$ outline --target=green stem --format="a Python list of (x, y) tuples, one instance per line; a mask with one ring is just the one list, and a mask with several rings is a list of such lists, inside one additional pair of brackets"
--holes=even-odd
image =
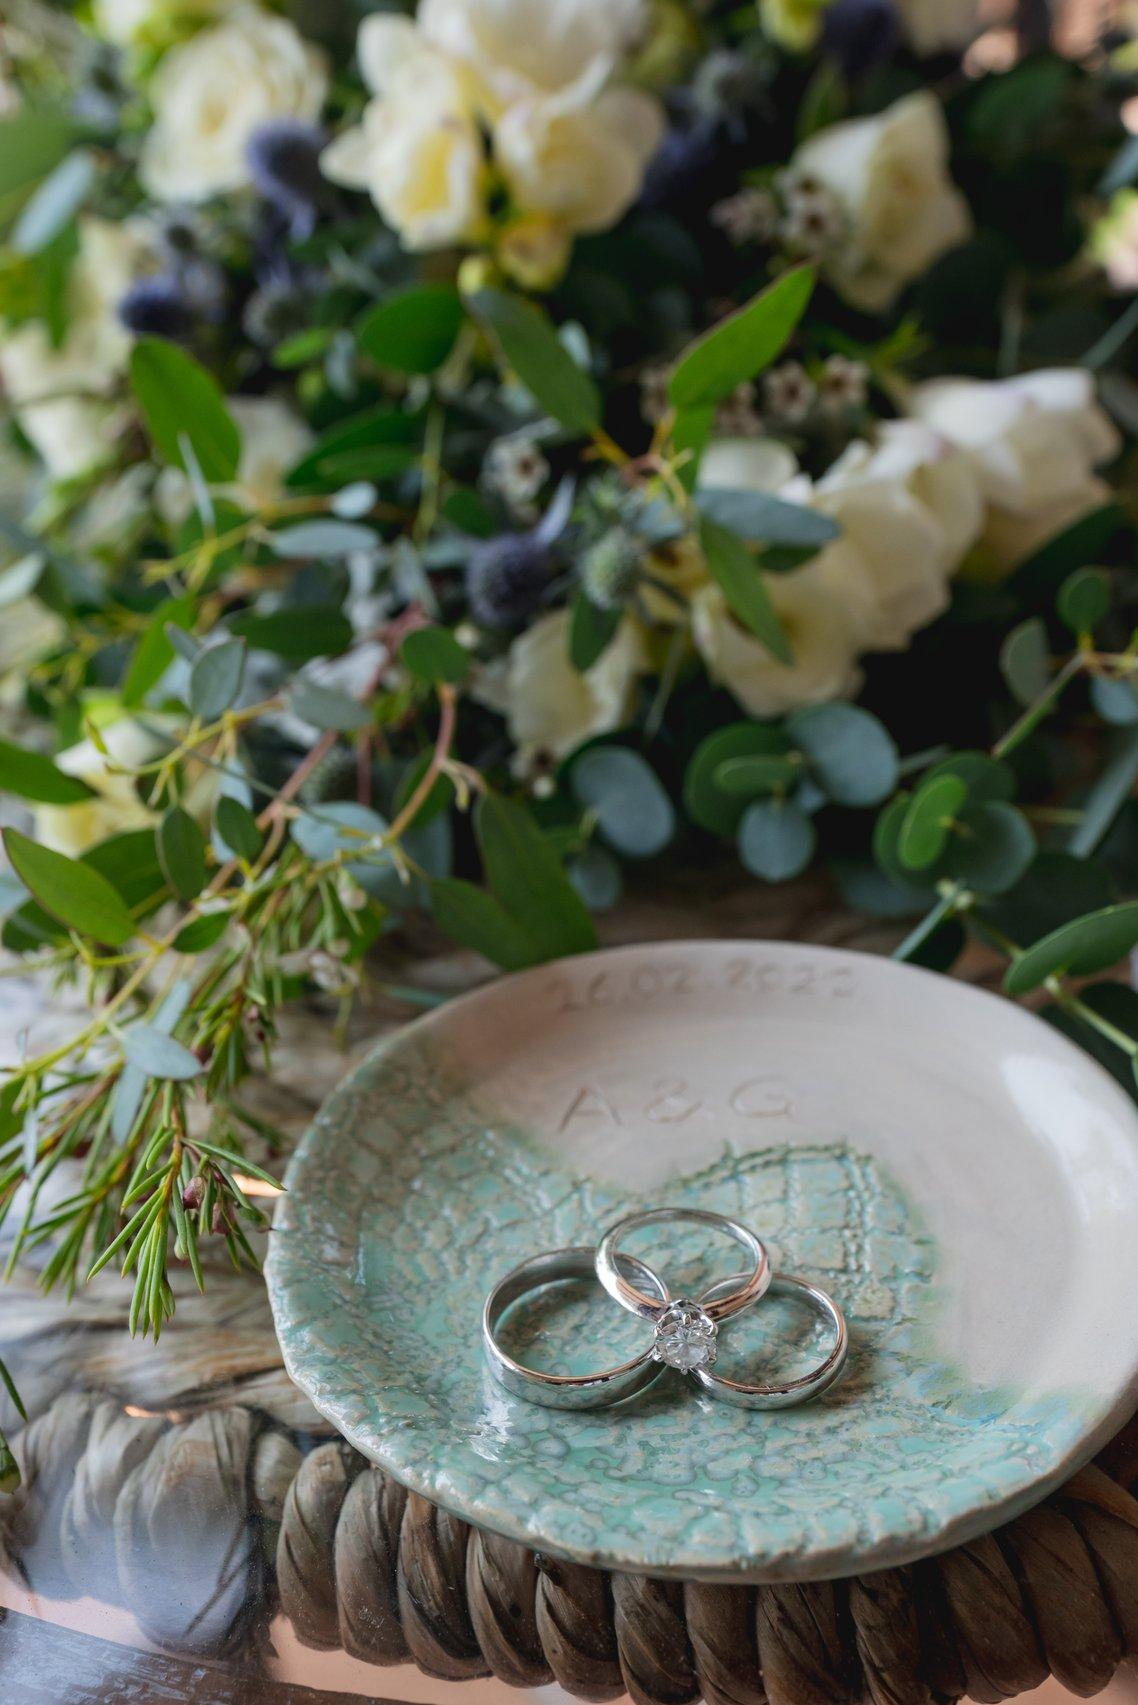
[(998, 760), (1006, 757), (1026, 739), (1055, 705), (1065, 688), (1085, 666), (1082, 653), (1076, 653), (1066, 662), (1044, 692), (1030, 705), (1005, 734), (992, 748), (991, 756)]
[(932, 936), (940, 925), (965, 908), (963, 903), (965, 891), (958, 886), (954, 887), (942, 897), (894, 951), (892, 957), (899, 961), (906, 961)]

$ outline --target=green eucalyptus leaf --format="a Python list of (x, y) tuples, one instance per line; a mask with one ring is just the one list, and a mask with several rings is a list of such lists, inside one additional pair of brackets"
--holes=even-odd
[(594, 950), (597, 944), (593, 922), (564, 872), (559, 859), (524, 805), (490, 792), (479, 799), (475, 812), (475, 828), (490, 890), (532, 940), (541, 959)]
[(236, 475), (242, 438), (214, 378), (192, 357), (177, 346), (160, 338), (148, 337), (137, 340), (130, 356), (130, 378), (146, 425), (157, 450), (168, 463), (190, 471), (183, 447), (187, 440), (203, 477), (210, 483), (231, 481)]
[(448, 630), (438, 627), (424, 627), (406, 634), (400, 649), (400, 656), (404, 665), (417, 680), (429, 685), (461, 683), (469, 674), (471, 662), (470, 654)]
[(449, 284), (429, 284), (410, 288), (392, 294), (368, 311), (357, 323), (355, 330), (357, 345), (378, 365), (405, 374), (428, 374), (442, 366), (452, 352), (464, 319), (464, 310), (458, 292)]
[(962, 814), (951, 843), (947, 872), (980, 894), (1001, 894), (1013, 888), (1025, 874), (1035, 857), (1036, 843), (1032, 828), (1022, 812), (1006, 802), (994, 801), (969, 806)]
[(539, 962), (544, 956), (516, 918), (512, 916), (495, 896), (469, 882), (445, 877), (430, 883), (431, 907), (436, 924), (447, 935), (506, 970), (519, 970)]
[(602, 846), (590, 845), (567, 861), (566, 872), (575, 890), (591, 912), (601, 912), (609, 910), (617, 904), (623, 891), (623, 880), (619, 864)]
[(214, 645), (204, 646), (197, 654), (191, 666), (189, 688), (190, 709), (205, 723), (213, 723), (232, 707), (240, 692), (246, 660), (246, 645), (240, 638), (225, 639)]
[(201, 1075), (205, 1067), (190, 1050), (160, 1029), (145, 1023), (136, 1023), (124, 1031), (122, 1038), (123, 1053), (129, 1064), (146, 1077), (170, 1081), (186, 1081)]
[(1000, 667), (1011, 693), (1020, 705), (1028, 707), (1047, 689), (1051, 679), (1051, 660), (1046, 628), (1042, 619), (1037, 616), (1029, 618), (1014, 628), (1004, 641), (1000, 654)]
[(168, 625), (177, 631), (192, 627), (195, 616), (195, 599), (185, 597), (165, 600), (151, 614), (146, 628), (136, 645), (120, 691), (124, 706), (131, 708), (141, 704), (159, 681), (176, 656), (175, 649), (167, 631)]
[(237, 798), (224, 795), (218, 799), (215, 811), (215, 823), (218, 836), (237, 858), (251, 864), (260, 854), (263, 844), (263, 835), (251, 810)]
[(864, 807), (879, 803), (894, 790), (900, 770), (896, 744), (880, 720), (859, 706), (834, 703), (802, 709), (787, 719), (786, 730), (789, 741), (809, 758), (814, 776), (831, 800), (847, 807)]
[(366, 410), (328, 429), (288, 474), (286, 483), (292, 488), (340, 486), (343, 482), (335, 468), (345, 456), (372, 451), (398, 450), (408, 455), (421, 430), (421, 421), (414, 415), (386, 406)]
[(343, 853), (370, 854), (387, 831), (389, 824), (378, 812), (354, 801), (332, 801), (308, 807), (291, 825), (292, 838), (310, 860), (316, 863), (325, 863)]
[(569, 656), (574, 668), (583, 673), (590, 669), (601, 658), (618, 631), (623, 615), (621, 607), (602, 608), (591, 601), (582, 589), (578, 589), (574, 594), (570, 607)]
[(752, 874), (770, 882), (786, 881), (800, 874), (810, 863), (816, 847), (816, 832), (813, 822), (794, 804), (772, 800), (749, 804), (739, 825), (737, 841), (739, 856), (745, 868)]
[(312, 681), (301, 679), (294, 682), (289, 691), (289, 704), (294, 714), (303, 721), (322, 730), (349, 733), (354, 732), (368, 725), (371, 720), (370, 711), (350, 695), (339, 689), (327, 687)]
[(720, 587), (733, 613), (766, 647), (777, 660), (787, 666), (794, 664), (793, 651), (767, 590), (764, 575), (753, 553), (744, 541), (704, 514), (700, 521), (700, 541), (709, 571)]
[(125, 945), (135, 933), (135, 920), (115, 887), (91, 865), (42, 846), (11, 828), (4, 831), (3, 842), (13, 869), (41, 907), (67, 927), (113, 948)]
[(490, 328), (500, 345), (506, 361), (543, 410), (576, 436), (592, 436), (600, 427), (602, 415), (601, 396), (592, 378), (575, 362), (544, 312), (518, 295), (496, 290), (483, 290), (473, 297), (472, 306), (479, 319)]
[(750, 543), (759, 543), (800, 551), (815, 551), (840, 536), (841, 528), (831, 517), (819, 511), (785, 501), (766, 493), (736, 490), (714, 486), (701, 486), (695, 492), (695, 503), (702, 515)]
[(1138, 682), (1129, 677), (1121, 678), (1095, 676), (1090, 683), (1090, 699), (1095, 710), (1107, 722), (1116, 726), (1132, 726), (1138, 722)]
[(891, 884), (903, 893), (907, 894), (924, 909), (927, 905), (932, 888), (928, 879), (924, 879), (904, 862), (901, 855), (901, 837), (912, 801), (912, 794), (902, 793), (890, 801), (879, 815), (875, 823), (872, 846), (876, 864)]
[(194, 954), (207, 950), (218, 943), (227, 930), (230, 920), (227, 912), (214, 912), (191, 919), (178, 934), (173, 944), (175, 953)]
[(92, 790), (82, 780), (65, 774), (45, 755), (0, 740), (0, 791), (11, 793), (21, 798), (39, 803), (64, 806), (81, 803), (92, 797)]
[(1068, 853), (1046, 850), (1039, 853), (1028, 870), (1011, 891), (983, 907), (982, 915), (1014, 943), (1025, 947), (1080, 916), (1107, 908), (1117, 897), (1114, 883), (1108, 871), (1094, 860), (1075, 857)]
[(794, 755), (770, 754), (766, 755), (751, 755), (727, 759), (718, 765), (713, 777), (714, 783), (723, 793), (742, 796), (751, 799), (759, 795), (784, 790), (794, 785), (801, 775), (801, 761)]
[(66, 157), (40, 184), (21, 210), (9, 238), (11, 248), (21, 254), (36, 254), (55, 240), (72, 221), (90, 196), (97, 178), (97, 161), (93, 153), (85, 149), (77, 149)]
[(1138, 774), (1138, 727), (1128, 727), (1113, 731), (1106, 744), (1105, 761), (1097, 778), (1082, 804), (1082, 820), (1069, 839), (1068, 850), (1079, 857), (1087, 857), (1097, 849), (1110, 830), (1122, 808), (1130, 797)]
[(911, 871), (926, 869), (937, 861), (945, 851), (956, 816), (967, 800), (967, 786), (957, 775), (947, 774), (925, 781), (909, 801), (899, 830), (898, 851), (902, 866)]
[(693, 409), (720, 402), (741, 384), (756, 377), (780, 355), (803, 315), (814, 288), (815, 276), (811, 267), (803, 266), (791, 269), (735, 313), (712, 328), (684, 352), (669, 381), (669, 400), (677, 410)]
[(350, 620), (340, 610), (315, 606), (293, 606), (266, 613), (246, 612), (233, 619), (230, 625), (231, 632), (246, 639), (250, 648), (268, 651), (298, 662), (321, 656), (338, 655), (352, 644), (353, 632)]
[(1095, 568), (1080, 568), (1063, 583), (1057, 598), (1058, 613), (1067, 627), (1077, 634), (1091, 633), (1105, 618), (1110, 610), (1111, 598), (1109, 577), (1103, 570)]
[(1037, 942), (1012, 963), (1004, 978), (1004, 990), (1011, 995), (1023, 995), (1042, 985), (1050, 977), (1068, 974), (1083, 976), (1107, 969), (1129, 954), (1138, 943), (1138, 900), (1112, 906), (1069, 922)]
[(600, 833), (614, 850), (630, 858), (651, 857), (663, 850), (674, 837), (676, 822), (672, 802), (649, 763), (638, 753), (622, 746), (599, 745), (586, 750), (572, 764), (569, 774), (571, 788), (580, 806), (594, 813)]
[(1008, 802), (1014, 799), (1017, 789), (1015, 773), (1008, 765), (978, 751), (961, 751), (951, 755), (929, 770), (925, 780), (931, 780), (947, 775), (957, 776), (966, 786), (969, 803)]
[(347, 520), (329, 518), (302, 522), (275, 531), (268, 536), (268, 544), (276, 556), (288, 559), (303, 560), (308, 559), (337, 560), (363, 552), (374, 551), (379, 542), (378, 536), (370, 527)]
[(716, 778), (722, 765), (736, 758), (751, 757), (785, 757), (791, 747), (781, 729), (773, 725), (742, 721), (717, 730), (705, 738), (697, 748), (686, 769), (684, 780), (684, 805), (689, 816), (698, 826), (724, 838), (734, 838), (748, 802), (745, 796), (729, 793), (719, 786)]
[(205, 885), (207, 870), (205, 838), (197, 822), (183, 807), (175, 805), (166, 812), (157, 830), (156, 840), (159, 862), (167, 882), (181, 900), (188, 902), (196, 898)]

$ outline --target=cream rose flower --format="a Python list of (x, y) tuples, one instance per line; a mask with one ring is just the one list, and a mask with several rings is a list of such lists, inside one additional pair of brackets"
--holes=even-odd
[(523, 773), (544, 762), (560, 760), (588, 738), (620, 728), (631, 712), (637, 677), (644, 672), (646, 661), (643, 639), (635, 625), (626, 620), (597, 663), (583, 674), (572, 667), (569, 657), (569, 612), (564, 609), (542, 617), (516, 639), (500, 664), (483, 671), (477, 690), (479, 698), (504, 714), (517, 752), (516, 764)]
[(335, 139), (321, 156), (321, 168), (331, 181), (368, 192), (385, 219), (399, 233), (407, 249), (422, 250), (447, 246), (473, 238), (484, 216), (487, 171), (471, 81), (460, 68), (427, 46), (411, 20), (376, 14), (361, 25), (358, 48), (361, 73), (373, 95), (358, 126)]
[(80, 222), (78, 253), (69, 277), (67, 329), (62, 344), (55, 348), (44, 325), (32, 321), (0, 336), (0, 380), (26, 434), (55, 478), (71, 478), (83, 474), (106, 458), (123, 415), (107, 400), (124, 374), (132, 340), (117, 317), (117, 305), (132, 282), (150, 267), (152, 256), (149, 238), (138, 221), (115, 223), (90, 218)]
[(815, 562), (797, 570), (768, 578), (769, 595), (793, 650), (794, 660), (789, 666), (779, 661), (762, 642), (735, 620), (718, 585), (708, 585), (696, 595), (692, 605), (693, 638), (713, 680), (725, 686), (749, 714), (762, 718), (781, 716), (803, 706), (847, 696), (856, 690), (860, 677), (857, 662), (861, 642), (849, 610), (837, 597)]
[(624, 214), (639, 192), (646, 167), (665, 134), (662, 110), (655, 98), (634, 89), (609, 88), (586, 100), (579, 95), (517, 102), (506, 110), (494, 130), (495, 154), (516, 201), (525, 209), (549, 215), (572, 233), (598, 232), (609, 228)]
[(582, 82), (598, 87), (646, 37), (651, 24), (651, 6), (645, 0), (522, 0), (420, 0), (417, 26), (433, 46), (472, 67), (492, 102), (507, 105), (516, 99), (557, 93)]
[(1081, 369), (1050, 369), (992, 382), (945, 378), (917, 386), (907, 399), (908, 413), (965, 453), (989, 508), (978, 554), (990, 569), (1001, 572), (1017, 565), (1051, 537), (1109, 499), (1111, 489), (1094, 471), (1119, 453), (1122, 439), (1096, 400), (1092, 376)]
[(836, 289), (854, 306), (873, 313), (887, 310), (901, 289), (946, 251), (963, 241), (972, 229), (967, 203), (948, 177), (949, 140), (941, 106), (927, 89), (907, 96), (876, 116), (842, 122), (819, 131), (798, 149), (788, 168), (788, 185), (819, 184), (833, 197), (846, 226), (825, 255), (825, 268)]
[(862, 440), (849, 445), (821, 483), (883, 481), (903, 484), (937, 520), (945, 536), (951, 561), (957, 565), (978, 538), (984, 524), (985, 502), (979, 479), (969, 458), (955, 445), (918, 420), (902, 419), (879, 422), (872, 445)]
[(139, 173), (145, 190), (160, 201), (198, 201), (241, 188), (250, 182), (246, 154), (249, 138), (264, 123), (279, 118), (316, 119), (319, 115), (329, 86), (324, 53), (304, 41), (289, 20), (245, 6), (167, 53), (151, 80), (149, 94), (156, 118), (143, 144)]
[(939, 52), (961, 50), (970, 44), (982, 27), (980, 0), (895, 0), (902, 30), (906, 39), (918, 54), (929, 55)]

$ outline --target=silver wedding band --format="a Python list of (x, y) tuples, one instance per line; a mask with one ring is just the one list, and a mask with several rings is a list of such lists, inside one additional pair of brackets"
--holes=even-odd
[[(594, 1248), (581, 1246), (546, 1252), (519, 1263), (490, 1292), (483, 1309), (482, 1336), (486, 1359), (495, 1378), (512, 1394), (547, 1407), (583, 1411), (612, 1405), (647, 1390), (664, 1372), (663, 1364), (653, 1359), (653, 1347), (650, 1342), (642, 1353), (624, 1364), (594, 1374), (576, 1375), (551, 1374), (527, 1367), (505, 1353), (497, 1341), (498, 1329), (510, 1305), (553, 1283), (596, 1278)], [(646, 1264), (629, 1255), (620, 1255), (620, 1265), (654, 1296), (654, 1309), (665, 1308), (670, 1300), (666, 1285)]]
[[(827, 1292), (808, 1281), (787, 1275), (774, 1275), (766, 1295), (804, 1302), (827, 1323), (834, 1337), (833, 1347), (817, 1367), (800, 1376), (784, 1382), (750, 1383), (736, 1381), (701, 1367), (691, 1368), (691, 1373), (706, 1395), (749, 1409), (772, 1410), (791, 1407), (822, 1395), (841, 1377), (848, 1355), (848, 1330), (841, 1310)], [(699, 1299), (700, 1306), (710, 1311), (718, 1292), (728, 1296), (741, 1278), (737, 1275), (712, 1285)]]

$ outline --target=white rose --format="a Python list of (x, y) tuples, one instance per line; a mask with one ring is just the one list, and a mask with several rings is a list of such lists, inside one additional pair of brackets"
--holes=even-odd
[(803, 706), (847, 696), (856, 690), (860, 677), (857, 665), (859, 638), (847, 607), (836, 597), (815, 562), (789, 573), (767, 577), (770, 597), (795, 655), (792, 664), (782, 664), (757, 638), (734, 619), (719, 588), (710, 584), (697, 593), (692, 604), (693, 638), (713, 680), (727, 687), (747, 713), (760, 718), (778, 717)]
[(959, 448), (924, 424), (909, 418), (878, 423), (873, 444), (855, 440), (831, 467), (822, 485), (877, 480), (901, 482), (935, 517), (943, 531), (953, 563), (958, 564), (978, 538), (984, 522), (985, 502), (979, 479), (969, 458)]
[(328, 84), (325, 56), (304, 40), (288, 20), (246, 7), (166, 53), (152, 79), (149, 92), (156, 119), (143, 144), (139, 175), (146, 191), (159, 200), (197, 201), (243, 187), (250, 181), (245, 151), (251, 135), (264, 123), (277, 118), (316, 119), (322, 108)]
[(699, 465), (699, 485), (705, 487), (776, 493), (798, 474), (798, 463), (793, 453), (778, 440), (766, 438), (723, 437), (712, 441), (706, 448)]
[(948, 51), (958, 51), (968, 46), (980, 32), (982, 25), (980, 0), (895, 0), (903, 34), (918, 54), (925, 55)]
[(425, 38), (440, 50), (471, 65), (493, 98), (503, 103), (537, 94), (552, 94), (584, 81), (597, 88), (647, 34), (652, 17), (647, 0), (520, 0), (421, 0), (417, 23)]
[(967, 203), (948, 177), (949, 138), (940, 103), (924, 89), (897, 102), (879, 115), (839, 123), (817, 132), (796, 151), (787, 173), (791, 185), (808, 180), (821, 184), (839, 206), (846, 228), (826, 256), (826, 269), (836, 289), (854, 306), (872, 313), (887, 310), (902, 287), (919, 276), (940, 255), (964, 240), (972, 229)]
[(477, 691), (480, 698), (505, 715), (522, 770), (543, 759), (561, 759), (588, 738), (620, 728), (631, 713), (637, 677), (644, 672), (646, 662), (642, 637), (634, 625), (626, 620), (595, 666), (581, 674), (569, 660), (570, 612), (561, 610), (540, 618), (514, 641), (500, 665), (484, 671)]
[(1014, 567), (1045, 541), (1109, 499), (1112, 490), (1094, 471), (1119, 453), (1122, 442), (1116, 429), (1096, 401), (1092, 376), (1080, 369), (1049, 369), (992, 382), (948, 378), (917, 386), (906, 401), (909, 413), (966, 454), (989, 508), (980, 548), (991, 564), (1002, 569)]
[(105, 458), (122, 417), (106, 400), (124, 375), (132, 339), (117, 317), (117, 305), (133, 281), (148, 268), (152, 257), (148, 238), (139, 223), (85, 219), (80, 223), (78, 252), (68, 280), (67, 327), (62, 344), (55, 348), (44, 325), (32, 321), (0, 335), (0, 380), (24, 431), (39, 452), (53, 478), (69, 478), (83, 474)]
[(655, 98), (634, 89), (610, 88), (587, 100), (562, 97), (517, 101), (505, 111), (494, 131), (494, 151), (516, 201), (524, 211), (544, 213), (573, 233), (597, 232), (611, 227), (638, 196), (646, 167), (664, 137), (663, 111)]
[(411, 20), (378, 14), (365, 20), (360, 30), (358, 55), (362, 76), (375, 97), (366, 107), (361, 124), (337, 137), (321, 155), (321, 168), (331, 181), (368, 192), (385, 219), (412, 251), (443, 247), (472, 238), (484, 215), (486, 167), (471, 85), (460, 69), (426, 46)]
[(227, 0), (94, 0), (92, 7), (92, 24), (98, 35), (122, 47), (163, 46), (181, 30), (186, 30), (214, 17), (226, 7)]

